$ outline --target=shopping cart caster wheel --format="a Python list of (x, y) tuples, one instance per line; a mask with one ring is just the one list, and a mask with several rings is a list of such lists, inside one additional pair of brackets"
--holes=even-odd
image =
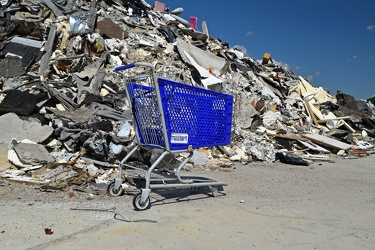
[(116, 196), (121, 196), (123, 194), (124, 190), (121, 184), (120, 187), (116, 189), (115, 186), (115, 182), (112, 182), (108, 185), (107, 190), (108, 194), (111, 196), (118, 197)]
[(136, 210), (140, 211), (148, 209), (151, 207), (150, 199), (149, 196), (143, 204), (141, 202), (142, 194), (140, 193), (135, 196), (134, 195), (133, 201), (133, 205), (135, 209)]

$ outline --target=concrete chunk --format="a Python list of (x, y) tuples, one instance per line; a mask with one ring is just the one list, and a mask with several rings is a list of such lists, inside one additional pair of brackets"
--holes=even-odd
[(53, 128), (45, 125), (41, 125), (41, 124), (38, 120), (31, 118), (27, 120), (23, 120), (19, 118), (16, 114), (12, 113), (8, 113), (0, 116), (0, 125), (1, 129), (0, 138), (0, 143), (5, 145), (11, 143), (12, 139), (16, 139), (17, 141), (21, 141), (25, 139), (28, 139), (37, 143), (40, 143), (46, 140), (53, 132)]

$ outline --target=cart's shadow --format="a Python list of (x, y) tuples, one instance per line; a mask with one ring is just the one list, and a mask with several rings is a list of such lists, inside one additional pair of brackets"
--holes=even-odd
[(225, 196), (224, 190), (222, 186), (217, 186), (218, 190), (216, 197), (214, 196), (212, 191), (211, 191), (210, 187), (206, 186), (201, 187), (187, 188), (176, 188), (160, 189), (154, 190), (150, 195), (151, 200), (151, 204), (153, 207), (156, 206), (170, 204), (200, 200), (205, 199), (210, 199), (223, 196)]

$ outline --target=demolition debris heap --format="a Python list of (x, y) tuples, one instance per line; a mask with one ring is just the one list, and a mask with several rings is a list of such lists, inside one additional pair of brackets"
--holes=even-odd
[[(127, 102), (123, 79), (113, 71), (115, 67), (134, 62), (147, 62), (153, 66), (160, 77), (183, 83), (233, 95), (234, 103), (231, 143), (227, 146), (204, 148), (195, 151), (200, 157), (193, 158), (187, 167), (230, 168), (235, 160), (245, 164), (253, 161), (280, 161), (293, 164), (308, 165), (310, 161), (334, 155), (357, 157), (372, 153), (374, 133), (374, 105), (338, 91), (335, 97), (320, 87), (315, 87), (302, 77), (274, 62), (270, 54), (265, 53), (262, 59), (257, 61), (218, 39), (210, 36), (207, 22), (203, 21), (201, 31), (190, 22), (181, 18), (182, 8), (171, 10), (158, 1), (151, 5), (142, 0), (126, 1), (80, 1), (32, 0), (28, 1), (3, 1), (1, 6), (0, 61), (0, 118), (2, 155), (11, 163), (0, 167), (2, 177), (34, 182), (59, 181), (60, 186), (86, 183), (90, 181), (105, 182), (110, 179), (115, 166), (134, 145), (132, 113)], [(156, 149), (150, 150), (144, 149), (131, 160), (149, 164), (161, 151)], [(165, 158), (160, 167), (172, 170), (185, 156), (181, 154)]]

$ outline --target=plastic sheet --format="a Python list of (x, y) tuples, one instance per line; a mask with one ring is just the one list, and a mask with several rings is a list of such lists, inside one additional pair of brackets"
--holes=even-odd
[(89, 28), (88, 27), (87, 23), (81, 18), (77, 16), (70, 16), (69, 18), (70, 26), (70, 30), (73, 35), (80, 34), (82, 34), (87, 33)]
[(277, 159), (281, 162), (287, 164), (297, 165), (308, 166), (309, 164), (309, 163), (300, 157), (294, 154), (290, 154), (286, 153), (285, 154), (281, 152), (277, 152), (276, 155), (276, 159)]

